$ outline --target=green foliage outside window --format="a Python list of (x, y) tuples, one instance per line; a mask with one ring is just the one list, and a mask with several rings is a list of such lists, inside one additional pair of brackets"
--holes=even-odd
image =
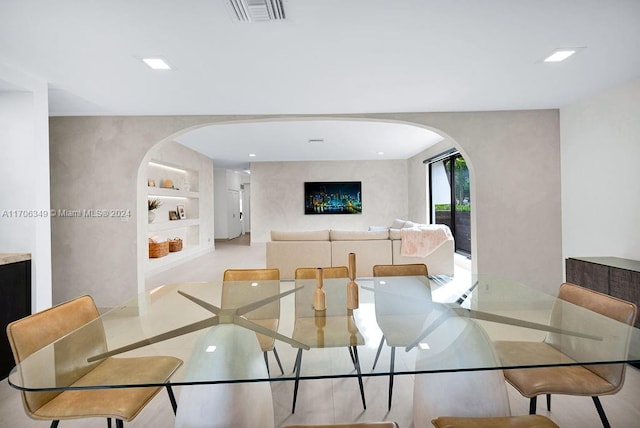
[[(449, 204), (435, 204), (435, 211), (450, 211), (451, 209), (451, 205)], [(457, 204), (456, 207), (456, 211), (459, 212), (470, 212), (471, 210), (471, 205), (463, 205)]]

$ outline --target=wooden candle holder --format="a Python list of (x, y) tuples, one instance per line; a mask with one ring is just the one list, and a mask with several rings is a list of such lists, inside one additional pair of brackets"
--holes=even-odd
[(357, 283), (355, 282), (356, 274), (356, 257), (355, 253), (349, 253), (349, 281), (347, 285), (347, 308), (352, 310), (359, 308), (359, 292)]
[(314, 309), (317, 311), (322, 311), (326, 309), (326, 298), (325, 293), (323, 289), (323, 273), (321, 268), (317, 268), (316, 273), (316, 289), (314, 295)]

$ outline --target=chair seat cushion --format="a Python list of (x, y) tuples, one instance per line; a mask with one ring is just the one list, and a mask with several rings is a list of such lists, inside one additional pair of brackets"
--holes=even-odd
[(485, 417), (481, 418), (459, 417), (438, 417), (431, 422), (436, 428), (555, 428), (559, 428), (557, 424), (545, 417), (540, 415), (527, 415), (523, 416), (503, 417)]
[[(505, 379), (524, 396), (528, 398), (543, 394), (565, 394), (570, 395), (593, 396), (615, 393), (619, 388), (593, 372), (582, 366), (575, 366), (548, 367), (504, 370)], [(551, 346), (543, 342), (496, 341), (494, 345), (503, 366), (534, 365), (539, 364), (574, 363), (574, 361)]]
[[(138, 388), (118, 388), (82, 390), (66, 390), (62, 392), (34, 412), (33, 417), (45, 419), (60, 419), (105, 416), (112, 417), (126, 421), (132, 420), (153, 397), (157, 394), (161, 387), (142, 387)], [(181, 365), (182, 361), (178, 358), (163, 356), (156, 357), (122, 358), (108, 358), (98, 365), (90, 372), (71, 386), (97, 385), (102, 384), (109, 385), (139, 383), (166, 383), (170, 377)]]

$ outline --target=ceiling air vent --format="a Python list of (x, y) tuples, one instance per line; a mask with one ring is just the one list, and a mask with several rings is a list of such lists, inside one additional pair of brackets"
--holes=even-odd
[(281, 20), (285, 19), (284, 9), (282, 0), (228, 0), (235, 19), (241, 22), (257, 22), (275, 20)]

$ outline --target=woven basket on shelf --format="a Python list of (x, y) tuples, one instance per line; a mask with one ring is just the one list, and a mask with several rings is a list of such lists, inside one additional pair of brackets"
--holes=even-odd
[(183, 243), (182, 239), (178, 238), (168, 239), (169, 247), (169, 252), (176, 252), (181, 251), (183, 247)]
[(160, 242), (156, 242), (149, 238), (149, 258), (157, 258), (166, 256), (169, 252), (169, 241)]

